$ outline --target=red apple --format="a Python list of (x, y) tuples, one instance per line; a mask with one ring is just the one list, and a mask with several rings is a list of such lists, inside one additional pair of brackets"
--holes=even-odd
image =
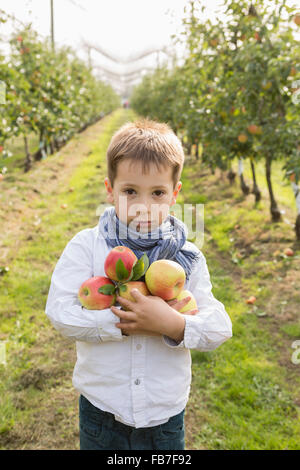
[(256, 297), (254, 296), (250, 296), (246, 301), (247, 304), (254, 304), (256, 300)]
[(109, 253), (106, 258), (104, 265), (104, 269), (106, 274), (111, 280), (123, 282), (129, 281), (132, 277), (133, 273), (133, 268), (138, 260), (135, 254), (132, 250), (125, 246), (115, 246)]
[(294, 23), (298, 26), (300, 26), (300, 14), (296, 14), (293, 19)]
[(286, 248), (284, 251), (284, 254), (287, 256), (292, 256), (294, 255), (294, 251), (290, 248)]
[[(151, 295), (151, 294), (147, 287), (145, 282), (141, 281), (130, 281), (128, 282), (123, 284), (119, 286), (119, 296), (133, 302), (136, 302), (135, 298), (131, 295), (131, 291), (135, 288), (139, 290), (142, 294), (146, 296)], [(129, 310), (127, 308), (123, 307), (125, 310)]]
[(180, 293), (184, 286), (186, 278), (185, 272), (182, 266), (178, 263), (174, 261), (165, 259), (167, 260), (158, 260), (153, 262), (149, 267), (145, 275), (145, 280), (147, 287), (153, 296), (154, 295), (160, 297), (165, 300), (173, 300)]
[(79, 290), (78, 297), (81, 303), (85, 308), (95, 310), (101, 310), (109, 307), (115, 304), (116, 298), (115, 285), (111, 280), (104, 276), (94, 276), (84, 281)]
[(250, 124), (252, 125), (249, 125), (247, 129), (249, 133), (254, 134), (261, 134), (262, 132), (262, 131), (261, 127), (254, 124)]
[(0, 145), (0, 153), (2, 153), (4, 149), (4, 147)]
[(191, 297), (190, 301), (183, 307), (179, 310), (180, 313), (184, 313), (190, 310), (198, 309), (198, 307), (195, 299), (193, 295), (189, 290), (185, 289), (183, 289), (176, 297), (176, 298), (178, 301), (182, 300), (187, 297)]

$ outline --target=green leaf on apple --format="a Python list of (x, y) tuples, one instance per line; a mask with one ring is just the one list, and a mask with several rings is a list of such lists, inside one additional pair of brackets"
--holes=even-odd
[(120, 284), (119, 287), (119, 291), (121, 292), (125, 292), (127, 291), (127, 287), (125, 282), (124, 284)]
[(149, 259), (146, 253), (144, 253), (134, 266), (133, 269), (133, 276), (131, 280), (137, 280), (141, 278), (145, 273), (147, 270), (149, 266)]
[(125, 280), (127, 281), (129, 276), (129, 272), (126, 268), (121, 258), (119, 258), (116, 263), (116, 274), (119, 281), (123, 281)]
[(113, 295), (115, 292), (116, 287), (114, 285), (108, 284), (106, 284), (98, 288), (98, 292), (105, 295)]

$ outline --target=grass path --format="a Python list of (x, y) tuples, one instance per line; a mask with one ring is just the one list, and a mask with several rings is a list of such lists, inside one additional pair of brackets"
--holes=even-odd
[[(223, 302), (233, 322), (234, 337), (215, 351), (206, 354), (192, 349), (193, 375), (191, 393), (186, 412), (186, 449), (299, 449), (300, 366), (291, 363), (291, 343), (300, 337), (300, 327), (298, 311), (300, 296), (300, 252), (291, 225), (287, 223), (270, 224), (266, 193), (259, 205), (254, 207), (253, 196), (243, 197), (237, 183), (231, 186), (219, 171), (212, 175), (209, 170), (188, 157), (182, 176), (183, 188), (176, 202), (205, 203), (205, 237), (203, 246), (199, 246), (206, 257), (216, 298)], [(105, 153), (112, 134), (121, 124), (134, 116), (131, 110), (119, 109), (74, 138), (58, 153), (39, 163), (30, 174), (12, 173), (3, 183), (0, 204), (0, 214), (6, 222), (4, 232), (0, 236), (0, 264), (8, 265), (10, 270), (0, 278), (0, 313), (1, 323), (0, 340), (7, 340), (7, 367), (0, 366), (0, 449), (79, 449), (77, 395), (71, 382), (75, 358), (75, 346), (57, 332), (47, 320), (44, 309), (53, 269), (67, 242), (81, 229), (98, 224), (97, 205), (107, 202), (103, 181), (106, 174)], [(286, 210), (285, 218), (294, 221), (293, 194), (280, 193), (280, 174), (275, 169), (275, 190), (282, 208)], [(296, 251), (295, 257), (273, 256), (274, 251), (281, 251), (289, 245)], [(252, 307), (244, 302), (252, 294), (258, 299)]]
[[(96, 225), (98, 220), (97, 206), (104, 201), (105, 153), (112, 134), (123, 122), (129, 119), (129, 111), (118, 110), (92, 126), (70, 142), (60, 152), (40, 163), (31, 173), (12, 175), (11, 180), (6, 179), (1, 205), (6, 221), (5, 235), (1, 239), (2, 247), (8, 248), (2, 259), (10, 270), (0, 278), (0, 307), (1, 325), (0, 340), (6, 340), (7, 367), (0, 366), (0, 449), (77, 449), (79, 445), (78, 437), (77, 394), (70, 382), (75, 361), (75, 346), (57, 332), (49, 322), (44, 312), (45, 304), (54, 267), (67, 242), (80, 230), (86, 227)], [(8, 210), (7, 203), (13, 199), (13, 207), (20, 203), (22, 211), (16, 221), (14, 212)], [(68, 204), (65, 209), (60, 208), (62, 204)]]

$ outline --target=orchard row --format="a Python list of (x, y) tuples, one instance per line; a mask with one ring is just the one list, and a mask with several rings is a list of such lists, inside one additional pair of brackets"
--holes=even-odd
[[(79, 59), (71, 48), (66, 47), (53, 50), (49, 40), (40, 40), (30, 26), (26, 26), (23, 30), (14, 33), (10, 41), (10, 53), (9, 57), (0, 56), (0, 161), (11, 155), (7, 146), (9, 139), (16, 136), (23, 136), (26, 159), (24, 165), (25, 172), (30, 169), (34, 160), (43, 159), (47, 153), (52, 153), (66, 143), (74, 133), (79, 132), (120, 105), (120, 99), (110, 86), (95, 78), (91, 70), (83, 61)], [(33, 133), (38, 135), (39, 149), (33, 156), (29, 152), (28, 135)], [(0, 18), (0, 21), (5, 22), (7, 18)]]
[(255, 165), (260, 159), (264, 162), (267, 185), (270, 197), (270, 210), (273, 222), (281, 219), (272, 185), (271, 174), (272, 160), (281, 160), (285, 178), (290, 180), (295, 197), (298, 215), (295, 226), (297, 236), (300, 240), (300, 192), (298, 184), (300, 177), (300, 57), (299, 49), (300, 15), (295, 9), (287, 6), (283, 0), (276, 0), (269, 7), (264, 0), (253, 1), (250, 5), (248, 1), (223, 0), (226, 11), (226, 21), (219, 19), (213, 23), (203, 15), (205, 7), (201, 7), (199, 0), (190, 1), (183, 23), (184, 31), (175, 40), (186, 44), (186, 57), (180, 66), (175, 60), (172, 70), (165, 65), (154, 72), (144, 77), (140, 85), (136, 87), (131, 98), (131, 105), (140, 114), (169, 123), (185, 145), (189, 154), (193, 145), (196, 151), (196, 158), (200, 157), (214, 171), (216, 167), (228, 171), (228, 178), (232, 181), (235, 176), (232, 166), (232, 160), (238, 158), (241, 189), (246, 195), (251, 191), (243, 179), (243, 161), (250, 159), (253, 178), (253, 192), (257, 201), (262, 197), (255, 176)]

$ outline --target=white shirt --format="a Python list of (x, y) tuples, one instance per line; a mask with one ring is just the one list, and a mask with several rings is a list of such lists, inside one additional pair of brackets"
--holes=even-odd
[(68, 242), (53, 271), (45, 311), (53, 326), (63, 335), (76, 341), (77, 359), (73, 374), (73, 386), (95, 406), (103, 410), (114, 414), (115, 418), (125, 424), (136, 428), (154, 426), (167, 422), (169, 418), (181, 412), (186, 406), (189, 396), (191, 380), (191, 359), (190, 348), (202, 351), (212, 351), (232, 336), (232, 324), (223, 304), (214, 297), (211, 291), (212, 287), (205, 257), (201, 251), (201, 258), (194, 267), (189, 280), (184, 287), (192, 292), (196, 300), (199, 311), (196, 315), (184, 315), (186, 322), (183, 339), (179, 344), (167, 336), (122, 335), (122, 330), (114, 325), (121, 320), (109, 308), (102, 310), (90, 310), (81, 306), (78, 297), (79, 288), (84, 281), (93, 276), (106, 276), (104, 269), (104, 262), (111, 249), (99, 231), (98, 226), (80, 231)]

